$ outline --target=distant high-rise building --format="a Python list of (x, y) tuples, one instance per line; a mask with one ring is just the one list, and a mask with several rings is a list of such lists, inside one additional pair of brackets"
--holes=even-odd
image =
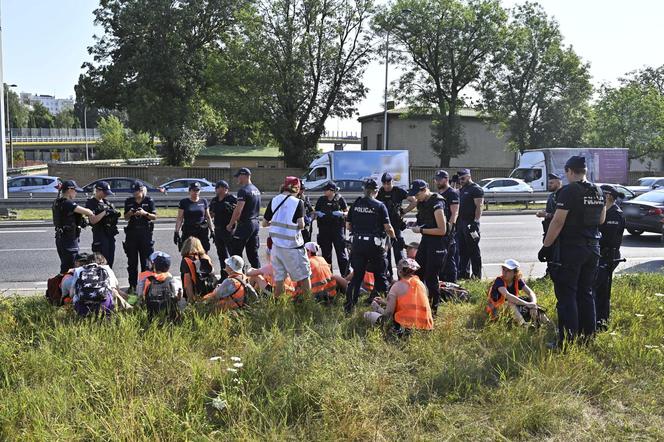
[(56, 115), (65, 110), (74, 108), (74, 101), (73, 97), (67, 98), (55, 98), (54, 96), (46, 95), (38, 95), (22, 92), (20, 95), (20, 100), (27, 104), (33, 104), (38, 102), (48, 109), (52, 115)]

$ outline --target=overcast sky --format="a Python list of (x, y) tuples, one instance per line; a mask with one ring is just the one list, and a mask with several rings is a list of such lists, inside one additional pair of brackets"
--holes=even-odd
[[(5, 82), (18, 84), (21, 91), (66, 97), (74, 95), (74, 86), (81, 71), (81, 64), (89, 58), (86, 48), (92, 44), (94, 31), (92, 11), (98, 4), (98, 0), (0, 0), (2, 7), (2, 32)], [(549, 14), (556, 18), (567, 43), (573, 45), (577, 53), (590, 64), (595, 84), (610, 82), (627, 72), (645, 66), (659, 66), (664, 64), (664, 27), (661, 22), (664, 15), (664, 0), (540, 0), (539, 2)], [(360, 115), (382, 111), (384, 66), (375, 61), (368, 69), (364, 79), (370, 90), (368, 96), (357, 106)], [(327, 125), (328, 130), (360, 131), (356, 119), (342, 121), (330, 120)], [(502, 0), (506, 8), (523, 1), (517, 0)], [(399, 74), (390, 68), (390, 82)]]

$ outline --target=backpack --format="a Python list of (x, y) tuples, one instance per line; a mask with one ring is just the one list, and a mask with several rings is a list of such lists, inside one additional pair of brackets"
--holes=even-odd
[(457, 284), (449, 282), (445, 282), (441, 281), (440, 286), (441, 297), (446, 301), (459, 302), (470, 302), (470, 296), (469, 291)]
[(96, 264), (88, 264), (82, 268), (76, 281), (75, 292), (77, 294), (79, 301), (85, 304), (98, 304), (104, 301), (111, 293), (111, 289), (109, 285), (109, 274), (104, 268)]
[(150, 283), (145, 294), (145, 302), (148, 313), (153, 314), (163, 311), (170, 311), (175, 307), (177, 294), (174, 289), (173, 282), (173, 277), (169, 276), (162, 281), (160, 281), (154, 276), (149, 276), (148, 279)]
[(51, 305), (56, 306), (62, 306), (63, 304), (61, 286), (64, 274), (59, 274), (53, 277), (52, 277), (47, 280), (47, 288), (45, 294), (46, 299)]
[(204, 295), (213, 291), (219, 283), (213, 272), (208, 272), (201, 269), (203, 259), (198, 259), (194, 260), (188, 257), (184, 257), (185, 261), (189, 269), (195, 289), (198, 294)]
[[(244, 288), (245, 295), (244, 298), (244, 305), (242, 306), (247, 306), (258, 302), (260, 298), (258, 294), (252, 285), (248, 284), (240, 279), (239, 278), (232, 277), (229, 278), (240, 283), (240, 286)], [(232, 297), (237, 292), (238, 288), (234, 293), (229, 296)]]

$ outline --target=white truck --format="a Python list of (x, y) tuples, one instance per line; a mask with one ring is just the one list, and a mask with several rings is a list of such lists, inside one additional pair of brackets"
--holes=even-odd
[(520, 155), (518, 167), (513, 170), (509, 177), (521, 179), (530, 185), (534, 191), (547, 191), (547, 174), (554, 173), (562, 177), (563, 183), (567, 184), (564, 168), (565, 163), (571, 156), (578, 155), (585, 157), (588, 171), (588, 178), (591, 182), (617, 184), (627, 184), (629, 163), (628, 156), (628, 149), (622, 148), (546, 148), (540, 149), (527, 150)]
[(409, 184), (409, 155), (407, 150), (367, 150), (363, 151), (332, 151), (324, 153), (310, 164), (310, 171), (302, 179), (306, 190), (318, 190), (326, 183), (331, 180), (336, 182), (346, 180), (359, 181), (374, 177), (379, 183), (383, 173), (388, 172), (393, 176), (395, 186), (407, 188)]

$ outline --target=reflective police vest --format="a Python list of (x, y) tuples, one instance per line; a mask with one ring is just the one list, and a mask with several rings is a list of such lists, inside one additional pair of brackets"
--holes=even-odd
[[(506, 299), (505, 295), (499, 292), (499, 296), (498, 300), (494, 300), (492, 296), (493, 291), (497, 280), (494, 280), (494, 283), (490, 287), (487, 294), (488, 301), (488, 305), (485, 309), (489, 315), (491, 320), (498, 318), (499, 308), (505, 303)], [(519, 297), (519, 285), (518, 281), (515, 281), (514, 288), (514, 296)], [(500, 279), (503, 283), (503, 287), (508, 288), (508, 285), (504, 279), (505, 278), (500, 277)]]
[(566, 221), (566, 225), (575, 226), (595, 227), (600, 225), (601, 214), (604, 204), (604, 196), (599, 186), (593, 184), (586, 181), (581, 182), (575, 182), (568, 185), (580, 187), (583, 198), (582, 210), (577, 213), (572, 212)]
[(434, 212), (435, 212), (434, 208), (437, 203), (441, 202), (445, 205), (445, 200), (440, 194), (436, 193), (432, 193), (430, 197), (425, 201), (417, 203), (417, 208), (418, 212), (416, 217), (418, 225), (425, 228), (436, 228), (437, 224)]
[(432, 330), (434, 325), (426, 287), (416, 275), (409, 278), (400, 280), (408, 283), (409, 287), (407, 294), (397, 298), (394, 316), (394, 321), (405, 328), (414, 329)]
[(296, 223), (293, 222), (293, 217), (300, 202), (296, 197), (282, 194), (274, 197), (271, 203), (271, 207), (274, 212), (270, 222), (269, 235), (275, 245), (282, 248), (297, 248), (304, 245), (304, 241), (301, 232)]
[(321, 296), (327, 296), (331, 298), (336, 296), (336, 281), (333, 279), (331, 270), (329, 265), (325, 260), (325, 259), (319, 256), (312, 256), (309, 258), (311, 266), (311, 290), (314, 297)]

